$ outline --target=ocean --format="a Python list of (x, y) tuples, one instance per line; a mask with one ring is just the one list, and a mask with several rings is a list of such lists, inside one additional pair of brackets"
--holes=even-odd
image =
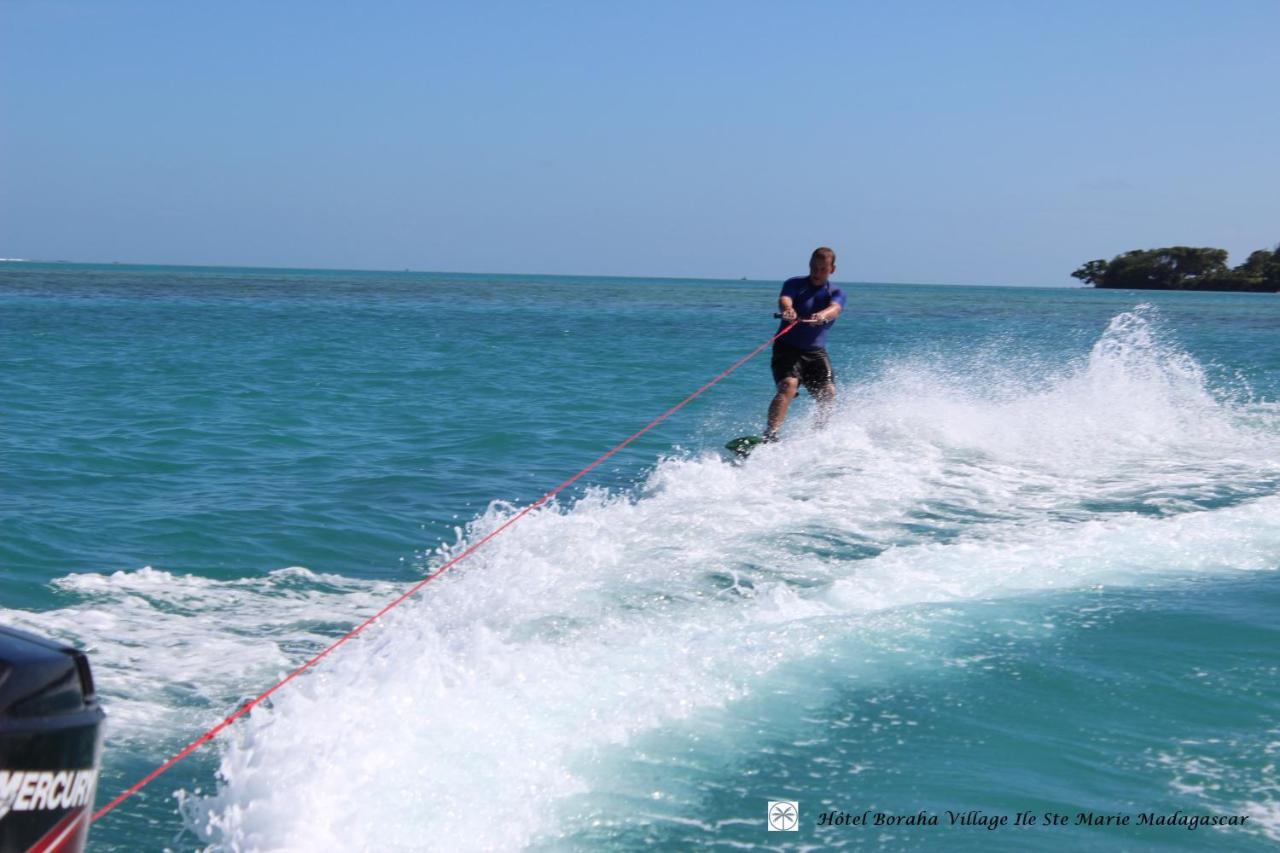
[[(796, 402), (780, 441), (736, 462), (721, 449), (726, 439), (760, 430), (772, 391), (767, 351), (441, 577), (92, 827), (90, 850), (627, 850), (657, 848), (923, 850), (1271, 850), (1280, 839), (1280, 299), (1273, 295), (848, 284), (849, 306), (829, 337), (840, 393), (829, 427), (814, 431), (810, 402)], [(777, 282), (0, 263), (0, 620), (86, 648), (108, 717), (99, 806), (398, 594), (772, 336)], [(795, 830), (769, 831), (775, 808)]]

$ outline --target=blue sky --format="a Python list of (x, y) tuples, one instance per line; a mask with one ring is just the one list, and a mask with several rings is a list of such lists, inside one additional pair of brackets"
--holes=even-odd
[(1182, 244), (1226, 247), (1233, 263), (1280, 240), (1280, 2), (603, 3), (43, 2), (0, 0), (0, 256), (66, 260), (530, 273), (777, 278), (802, 271), (811, 247), (828, 243), (840, 252), (839, 280), (1064, 285), (1078, 263), (1135, 248)]

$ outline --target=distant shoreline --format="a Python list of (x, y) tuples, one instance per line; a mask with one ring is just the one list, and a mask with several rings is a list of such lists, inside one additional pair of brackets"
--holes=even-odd
[(1132, 250), (1116, 256), (1111, 260), (1097, 259), (1087, 262), (1072, 272), (1071, 276), (1100, 289), (1280, 293), (1280, 248), (1256, 250), (1242, 263), (1234, 267), (1228, 266), (1228, 252), (1221, 248), (1180, 246)]

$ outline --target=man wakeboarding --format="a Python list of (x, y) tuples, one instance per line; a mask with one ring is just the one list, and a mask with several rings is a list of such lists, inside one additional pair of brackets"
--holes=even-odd
[(828, 247), (820, 247), (811, 254), (809, 275), (788, 279), (783, 285), (778, 300), (781, 322), (778, 332), (798, 320), (798, 324), (774, 343), (771, 364), (776, 393), (768, 409), (766, 430), (762, 436), (746, 436), (732, 440), (725, 447), (742, 457), (759, 444), (776, 441), (790, 406), (802, 383), (818, 404), (816, 426), (823, 427), (830, 415), (836, 396), (834, 372), (825, 347), (828, 330), (841, 313), (846, 302), (845, 293), (829, 279), (836, 269), (836, 253)]

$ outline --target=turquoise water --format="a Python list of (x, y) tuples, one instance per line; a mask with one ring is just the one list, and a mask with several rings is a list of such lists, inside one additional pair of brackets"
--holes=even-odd
[[(808, 403), (796, 404), (781, 441), (734, 465), (718, 449), (727, 437), (759, 430), (771, 391), (764, 354), (454, 569), (357, 641), (93, 827), (93, 849), (633, 849), (641, 846), (900, 849), (1271, 849), (1280, 838), (1280, 630), (1280, 406), (1280, 299), (1258, 295), (851, 284), (849, 310), (831, 334), (841, 406), (825, 432), (811, 432)], [(769, 337), (777, 283), (25, 264), (0, 266), (0, 619), (87, 647), (110, 718), (99, 803), (136, 780), (223, 715)], [(1248, 815), (1244, 827), (1075, 826), (1076, 812), (1173, 814)], [(1068, 827), (948, 827), (946, 811), (1065, 813)], [(817, 826), (826, 810), (940, 816), (938, 826)], [(766, 832), (767, 800), (799, 801), (800, 832)]]

